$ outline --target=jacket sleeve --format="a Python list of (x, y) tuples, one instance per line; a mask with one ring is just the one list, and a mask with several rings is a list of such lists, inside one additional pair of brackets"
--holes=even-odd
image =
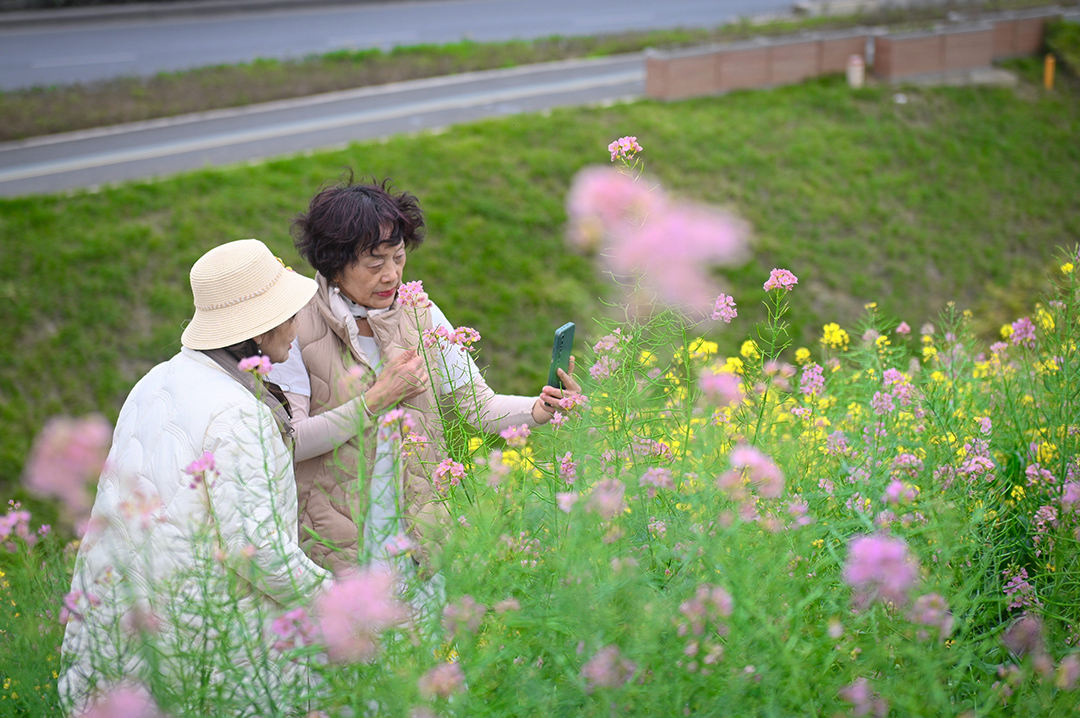
[(469, 424), (489, 433), (498, 433), (511, 426), (518, 426), (524, 423), (531, 428), (538, 426), (532, 415), (532, 409), (538, 398), (513, 395), (496, 394), (487, 384), (480, 372), (476, 371), (472, 376), (472, 381), (454, 390), (450, 395), (455, 409)]
[(315, 416), (308, 416), (310, 400), (307, 396), (285, 392), (293, 412), (292, 423), (296, 433), (294, 456), (296, 462), (304, 461), (330, 452), (358, 435), (362, 429), (361, 420), (362, 409), (359, 399), (353, 399), (340, 406)]
[(291, 457), (268, 410), (260, 403), (232, 407), (216, 417), (208, 427), (203, 449), (214, 454), (217, 474), (207, 480), (212, 518), (225, 562), (257, 589), (279, 603), (286, 604), (296, 599), (307, 599), (329, 582), (330, 574), (313, 563), (299, 547), (297, 538), (297, 499)]

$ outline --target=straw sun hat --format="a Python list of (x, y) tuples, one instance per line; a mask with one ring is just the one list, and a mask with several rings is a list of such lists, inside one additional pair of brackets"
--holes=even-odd
[(182, 344), (190, 349), (203, 350), (223, 348), (260, 335), (287, 321), (308, 302), (317, 290), (316, 282), (286, 268), (260, 240), (246, 239), (223, 244), (207, 252), (193, 266), (190, 273), (190, 282), (194, 297), (195, 315), (182, 334)]

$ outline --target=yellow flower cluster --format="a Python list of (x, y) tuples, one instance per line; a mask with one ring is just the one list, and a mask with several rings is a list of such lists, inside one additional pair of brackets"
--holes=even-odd
[(823, 326), (823, 336), (820, 341), (824, 346), (843, 351), (848, 348), (850, 341), (848, 333), (835, 323), (830, 323)]

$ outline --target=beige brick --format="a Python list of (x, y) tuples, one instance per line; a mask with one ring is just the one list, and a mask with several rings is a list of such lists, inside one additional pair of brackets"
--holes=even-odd
[(771, 67), (769, 75), (769, 84), (774, 85), (790, 84), (800, 82), (808, 78), (820, 75), (820, 40), (810, 40), (804, 42), (776, 44), (771, 47)]
[(980, 68), (990, 66), (993, 58), (994, 31), (992, 27), (978, 30), (941, 33), (943, 41), (942, 69), (946, 71)]
[(770, 62), (771, 49), (767, 46), (726, 49), (716, 55), (719, 73), (719, 90), (729, 90), (764, 87), (771, 83)]
[(939, 33), (901, 36), (883, 36), (876, 39), (874, 75), (886, 79), (891, 79), (921, 74), (940, 72), (943, 66), (943, 39)]
[(667, 99), (681, 99), (712, 94), (720, 90), (716, 75), (714, 53), (711, 52), (673, 58), (669, 60), (667, 72)]

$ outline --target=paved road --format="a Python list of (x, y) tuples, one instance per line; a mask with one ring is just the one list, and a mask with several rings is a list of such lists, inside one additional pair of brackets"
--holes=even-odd
[(163, 176), (208, 165), (221, 165), (346, 144), (352, 141), (439, 127), (484, 117), (536, 111), (561, 106), (610, 102), (640, 97), (644, 83), (644, 56), (637, 54), (596, 60), (579, 60), (415, 81), (268, 104), (0, 144), (0, 197), (80, 188), (133, 179)]
[[(92, 22), (51, 21), (49, 25), (18, 25), (0, 13), (0, 90), (81, 82), (127, 75), (151, 75), (161, 71), (250, 61), (257, 58), (294, 58), (346, 48), (389, 48), (401, 44), (444, 43), (469, 38), (481, 41), (610, 33), (625, 30), (682, 27), (713, 27), (744, 16), (790, 10), (791, 0), (518, 0), (413, 0), (402, 2), (248, 11), (227, 11), (228, 5), (198, 16), (175, 16), (152, 19), (130, 14)], [(58, 18), (83, 16), (57, 14)]]

